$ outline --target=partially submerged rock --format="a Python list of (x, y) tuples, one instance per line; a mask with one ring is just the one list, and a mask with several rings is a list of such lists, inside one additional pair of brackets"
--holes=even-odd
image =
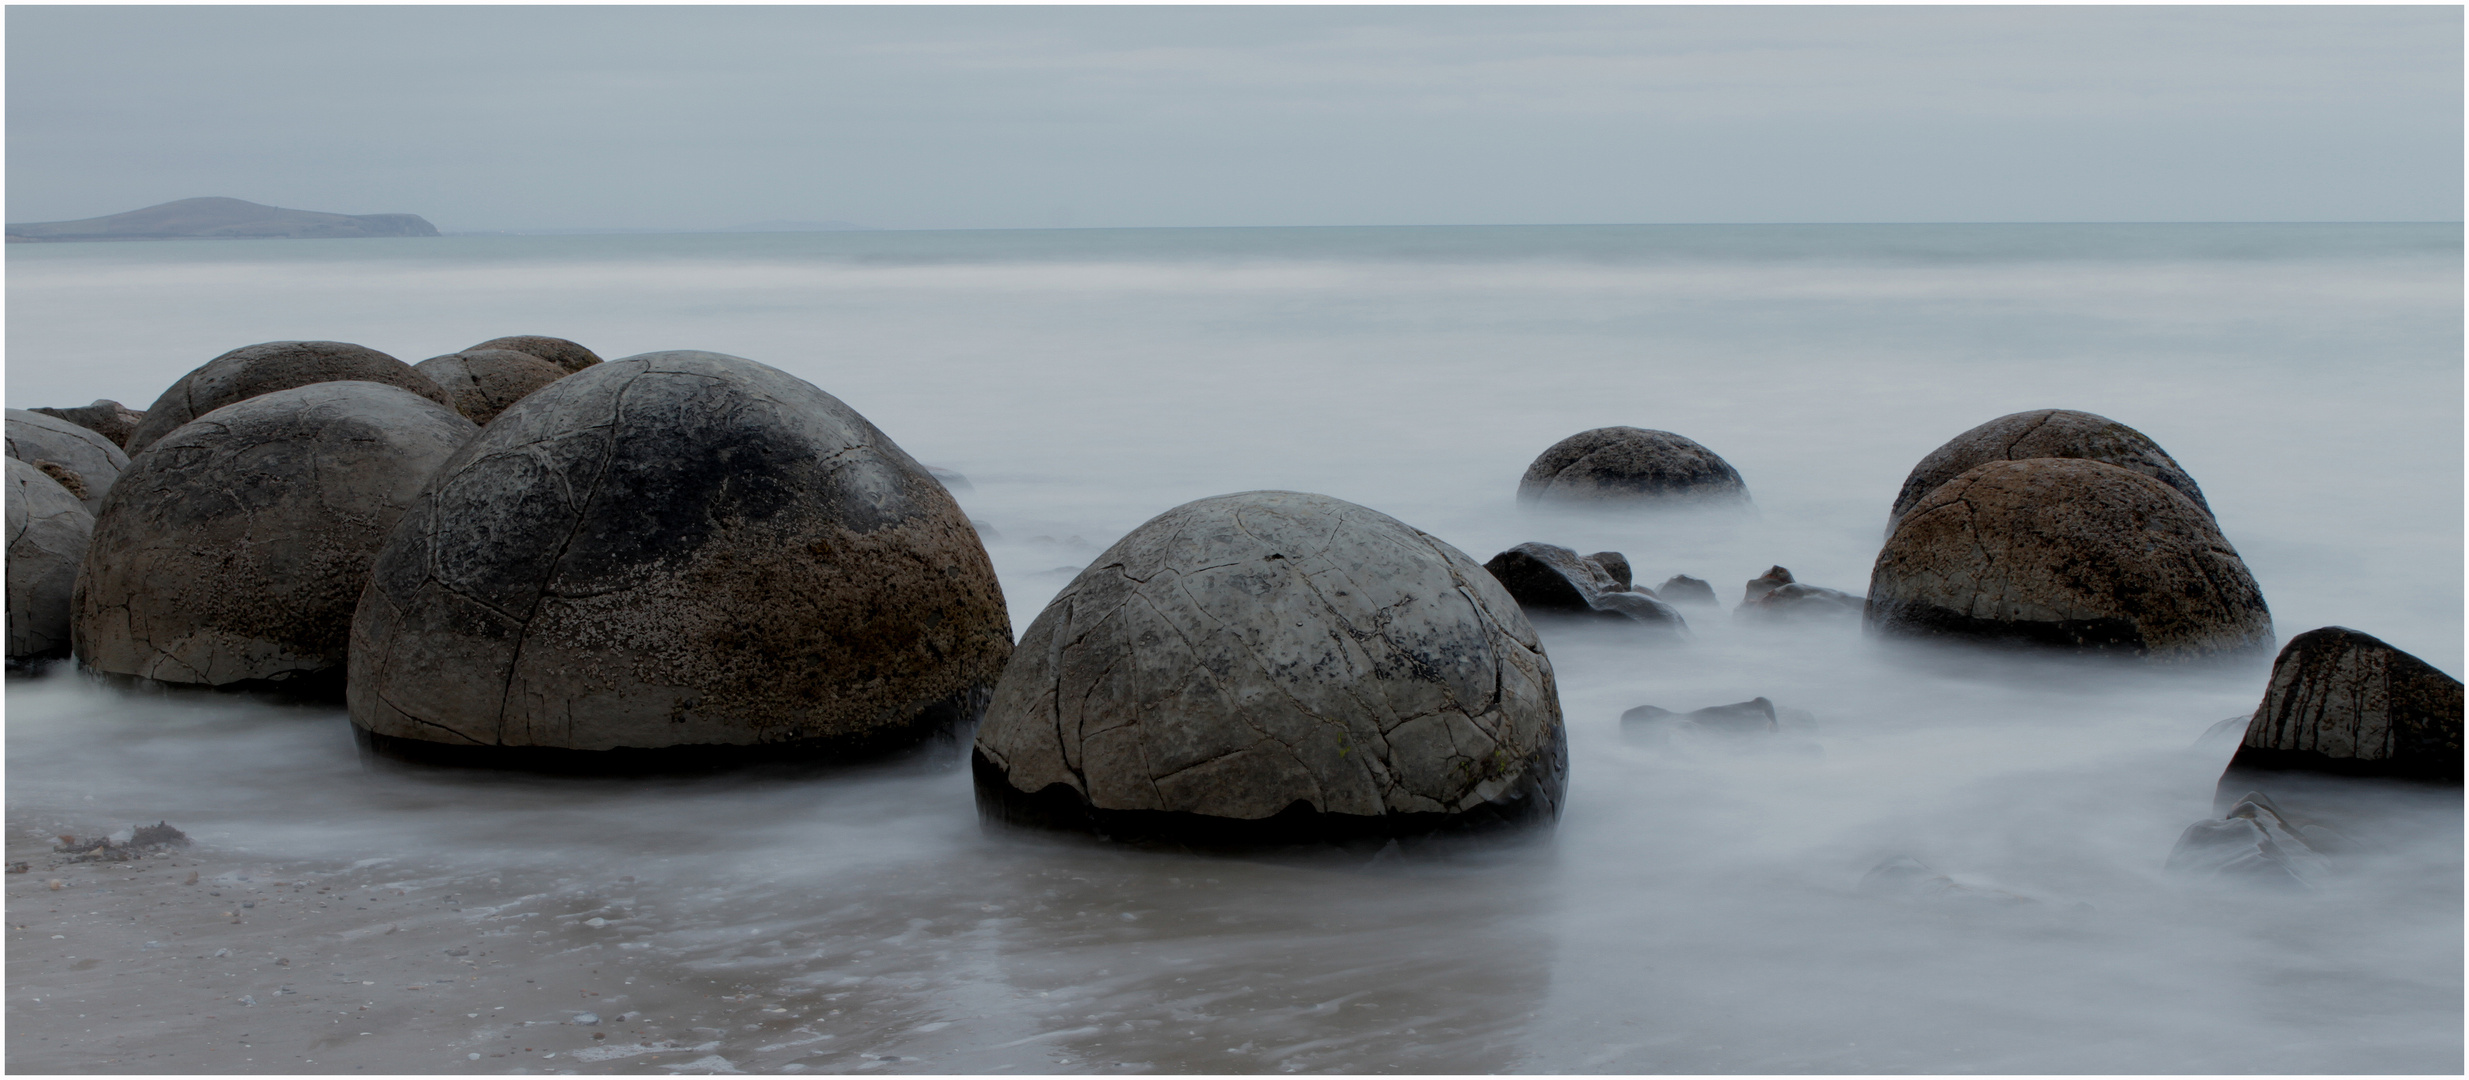
[(103, 504), (77, 586), (75, 633), (80, 660), (95, 670), (171, 682), (215, 686), (261, 682), (323, 689), (341, 676), (353, 611), (379, 546), (431, 474), (477, 430), (447, 407), (393, 386), (359, 381), (317, 383), (253, 396), (209, 413), (142, 450)]
[(509, 350), (528, 354), (550, 362), (569, 374), (603, 362), (591, 349), (566, 339), (536, 335), (515, 335), (491, 339), (465, 349), (466, 353), (487, 350)]
[(2221, 818), (2196, 822), (2184, 831), (2164, 864), (2167, 871), (2197, 878), (2241, 881), (2284, 887), (2310, 887), (2330, 876), (2330, 864), (2318, 847), (2338, 848), (2339, 835), (2319, 826), (2294, 824), (2263, 794), (2249, 791)]
[(1795, 579), (1789, 570), (1779, 565), (1773, 565), (1759, 577), (1751, 579), (1745, 585), (1743, 604), (1755, 602), (1774, 589), (1786, 585), (1794, 583)]
[(1530, 541), (1495, 556), (1483, 565), (1525, 612), (1613, 616), (1660, 630), (1675, 632), (1686, 630), (1686, 622), (1677, 611), (1648, 593), (1624, 590), (1610, 571), (1591, 558), (1580, 558), (1572, 549)]
[(2209, 518), (2210, 512), (2198, 486), (2166, 452), (2139, 431), (2099, 415), (2072, 410), (2042, 409), (2001, 416), (1956, 436), (1924, 458), (1907, 477), (1890, 512), (1886, 533), (1891, 536), (1902, 519), (1930, 492), (1942, 484), (1988, 462), (2044, 458), (2087, 459), (2114, 465), (2151, 477), (2183, 495)]
[(38, 469), (21, 460), (9, 458), (5, 508), (7, 533), (6, 582), (7, 660), (22, 661), (69, 655), (73, 591), (79, 566), (93, 533), (94, 519), (81, 502)]
[(1624, 736), (1672, 725), (1683, 725), (1717, 734), (1764, 734), (1779, 731), (1776, 709), (1770, 700), (1761, 696), (1745, 702), (1702, 708), (1685, 714), (1651, 705), (1640, 706), (1623, 712), (1621, 719)]
[(2124, 468), (2084, 459), (2041, 458), (1983, 464), (1932, 490), (1904, 519), (1877, 556), (1868, 593), (1867, 624), (1875, 633), (1899, 637), (2022, 643), (2085, 651), (2111, 651), (2169, 660), (2252, 654), (2272, 646), (2271, 618), (2251, 575), (2206, 512), (2161, 482)]
[(1485, 824), (1542, 824), (1556, 820), (1566, 784), (1566, 740), (1549, 662), (1530, 624), (1498, 581), (1454, 547), (1381, 513), (1325, 496), (1264, 490), (1200, 500), (1165, 512), (1117, 542), (1059, 593), (1028, 630), (977, 735), (975, 766), (981, 812), (992, 820), (1098, 831), (1112, 837), (1237, 844), (1402, 835)]
[[(78, 497), (90, 514), (99, 511), (104, 496), (128, 465), (128, 456), (114, 443), (97, 432), (47, 414), (26, 410), (6, 409), (6, 456), (38, 466)], [(74, 477), (62, 477), (61, 470)], [(43, 468), (48, 462), (55, 468)]]
[(1738, 472), (1714, 452), (1688, 438), (1666, 431), (1620, 426), (1587, 430), (1558, 442), (1538, 456), (1521, 479), (1518, 496), (1521, 503), (1584, 506), (1629, 506), (1744, 503), (1749, 496)]
[(516, 403), (446, 464), (385, 544), (354, 623), (349, 699), (351, 719), (379, 752), (496, 764), (631, 769), (630, 761), (850, 756), (907, 747), (973, 722), (1013, 649), (1008, 615), (984, 548), (948, 492), (884, 434), (838, 399), (778, 369), (722, 353), (655, 352), (586, 368)]
[(1866, 598), (1839, 590), (1797, 582), (1791, 582), (1769, 589), (1735, 609), (1735, 618), (1767, 622), (1788, 621), (1857, 620), (1864, 614)]
[(2276, 658), (2265, 696), (2250, 720), (2228, 770), (2299, 770), (2349, 776), (2385, 777), (2459, 785), (2463, 780), (2463, 683), (2368, 634), (2335, 625), (2293, 636)]
[(1603, 551), (1584, 556), (1585, 561), (1604, 571), (1616, 588), (1610, 591), (1652, 591), (1639, 588), (1633, 584), (1633, 570), (1627, 558), (1621, 552)]
[(1709, 606), (1719, 606), (1719, 599), (1708, 581), (1684, 575), (1675, 575), (1654, 590), (1658, 598), (1670, 604), (1687, 604)]
[(435, 357), (413, 366), (447, 392), (457, 410), (473, 423), (484, 426), (515, 402), (569, 373), (547, 359), (509, 349), (477, 349)]
[(1963, 883), (1910, 856), (1897, 856), (1881, 861), (1865, 874), (1856, 886), (1859, 892), (1916, 903), (1993, 909), (2038, 904), (2035, 898), (2005, 890)]
[(128, 440), (146, 414), (127, 408), (116, 400), (98, 399), (88, 406), (69, 408), (38, 407), (32, 411), (57, 418), (101, 434), (115, 445), (125, 450)]
[(273, 341), (232, 350), (181, 377), (155, 401), (125, 445), (132, 456), (184, 424), (222, 406), (267, 393), (328, 381), (369, 381), (402, 388), (452, 409), (454, 404), (442, 388), (395, 357), (356, 344), (328, 341)]

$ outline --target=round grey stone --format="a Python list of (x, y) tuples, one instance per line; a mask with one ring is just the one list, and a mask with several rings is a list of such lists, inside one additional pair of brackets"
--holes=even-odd
[(1520, 481), (1518, 496), (1521, 503), (1592, 506), (1746, 503), (1749, 494), (1738, 472), (1718, 455), (1691, 439), (1665, 431), (1618, 426), (1594, 429), (1573, 435), (1549, 447), (1531, 464)]
[(328, 341), (274, 341), (232, 350), (181, 377), (155, 401), (128, 440), (126, 451), (133, 456), (178, 427), (219, 407), (262, 394), (327, 381), (366, 381), (396, 386), (453, 409), (453, 402), (438, 385), (392, 356), (356, 344)]
[(507, 350), (525, 353), (549, 361), (569, 374), (603, 362), (590, 349), (567, 339), (535, 335), (516, 335), (492, 339), (467, 348), (466, 353), (487, 350)]
[(90, 514), (99, 511), (104, 496), (128, 465), (128, 455), (100, 433), (55, 417), (29, 410), (7, 409), (6, 414), (6, 456), (32, 464), (48, 460), (77, 473), (84, 489), (81, 500)]
[(80, 660), (99, 671), (190, 684), (327, 682), (342, 673), (352, 615), (380, 544), (435, 470), (478, 429), (445, 406), (390, 385), (336, 380), (247, 397), (183, 425), (139, 453), (105, 501), (77, 587), (75, 633)]
[(73, 586), (94, 527), (94, 519), (77, 499), (46, 474), (13, 456), (7, 461), (8, 479), (5, 508), (8, 537), (6, 577), (7, 659), (17, 661), (69, 654)]
[(2100, 461), (2147, 475), (2178, 491), (2209, 516), (2209, 508), (2197, 484), (2157, 443), (2135, 429), (2102, 416), (2074, 410), (2044, 409), (2004, 415), (1960, 434), (1923, 458), (1905, 479), (1889, 515), (1888, 535), (1921, 498), (1948, 480), (1988, 462), (2037, 458), (2073, 458)]
[(2115, 650), (2166, 660), (2268, 651), (2274, 641), (2271, 618), (2251, 574), (2207, 513), (2172, 488), (2142, 473), (2087, 459), (2038, 458), (1984, 463), (1933, 489), (1904, 517), (1874, 562), (1865, 615), (1870, 629), (1888, 635), (2014, 641), (2085, 650)]
[(511, 404), (568, 374), (566, 370), (533, 354), (504, 349), (477, 349), (431, 358), (413, 367), (448, 392), (459, 412), (476, 424), (486, 425)]
[(351, 720), (383, 749), (521, 764), (555, 752), (760, 747), (762, 755), (859, 753), (905, 745), (975, 719), (1012, 649), (1011, 626), (986, 552), (950, 494), (894, 442), (838, 399), (776, 368), (713, 352), (651, 353), (589, 367), (516, 402), (448, 463), (386, 543), (355, 621), (348, 695)]
[(982, 812), (1008, 821), (1097, 827), (1102, 832), (1268, 839), (1283, 831), (1306, 839), (1421, 830), (1478, 815), (1523, 822), (1556, 820), (1565, 785), (1566, 743), (1551, 667), (1533, 628), (1491, 573), (1452, 546), (1382, 513), (1322, 495), (1264, 490), (1199, 500), (1166, 512), (1119, 540), (1057, 595), (1028, 630), (977, 735), (975, 764)]

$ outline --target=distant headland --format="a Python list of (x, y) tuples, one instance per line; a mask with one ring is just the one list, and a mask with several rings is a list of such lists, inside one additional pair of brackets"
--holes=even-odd
[(13, 224), (6, 225), (7, 243), (185, 239), (293, 239), (439, 236), (438, 229), (417, 214), (354, 215), (278, 208), (220, 196), (185, 199), (113, 215), (72, 221)]

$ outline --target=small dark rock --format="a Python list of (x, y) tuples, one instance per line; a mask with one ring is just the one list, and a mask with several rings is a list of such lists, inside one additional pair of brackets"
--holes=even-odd
[(2201, 821), (2186, 828), (2165, 863), (2165, 870), (2194, 877), (2249, 881), (2283, 887), (2309, 887), (2328, 876), (2329, 864), (2316, 845), (2338, 846), (2339, 835), (2317, 825), (2293, 823), (2269, 798), (2258, 792), (2248, 792), (2220, 819)]
[(1719, 599), (1709, 583), (1703, 580), (1684, 575), (1674, 575), (1654, 590), (1657, 596), (1668, 603), (1710, 606), (1719, 606)]
[(1780, 586), (1794, 583), (1794, 578), (1789, 570), (1776, 564), (1762, 575), (1747, 582), (1743, 601), (1744, 605), (1758, 600), (1767, 593)]
[(1686, 724), (1702, 731), (1725, 734), (1749, 734), (1770, 733), (1778, 730), (1776, 711), (1771, 701), (1761, 696), (1748, 701), (1699, 709), (1685, 714), (1650, 705), (1637, 707), (1624, 712), (1621, 717), (1624, 733), (1634, 726), (1665, 724)]
[(1865, 597), (1829, 588), (1794, 582), (1777, 586), (1742, 604), (1735, 611), (1736, 618), (1766, 621), (1840, 618), (1858, 619), (1864, 611)]
[(1579, 557), (1572, 549), (1530, 541), (1495, 556), (1484, 565), (1525, 611), (1615, 615), (1648, 625), (1676, 631), (1685, 630), (1686, 622), (1673, 608), (1647, 593), (1615, 590), (1613, 576), (1597, 563)]
[(1604, 551), (1585, 556), (1585, 560), (1601, 568), (1618, 586), (1617, 591), (1627, 591), (1634, 588), (1631, 564), (1621, 552)]
[(135, 827), (129, 845), (133, 847), (186, 847), (191, 842), (184, 832), (160, 820), (156, 826)]

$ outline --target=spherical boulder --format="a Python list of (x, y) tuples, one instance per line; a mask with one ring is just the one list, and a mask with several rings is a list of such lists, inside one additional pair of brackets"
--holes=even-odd
[(568, 374), (566, 370), (533, 354), (504, 349), (474, 349), (462, 353), (439, 356), (421, 362), (413, 368), (445, 389), (462, 415), (479, 425), (486, 425), (512, 403)]
[(177, 683), (212, 685), (271, 683), (324, 691), (342, 674), (353, 612), (379, 546), (435, 470), (478, 431), (451, 409), (392, 385), (332, 380), (258, 395), (223, 406), (167, 434), (139, 453), (104, 502), (77, 586), (74, 632), (80, 662), (100, 671)]
[(81, 500), (90, 514), (99, 510), (104, 496), (128, 465), (128, 455), (101, 433), (37, 411), (6, 409), (6, 456), (41, 467), (47, 461), (75, 473), (76, 485), (62, 484)]
[(2042, 458), (1981, 464), (1932, 490), (1904, 517), (1875, 560), (1865, 614), (1871, 631), (1890, 636), (2023, 642), (2094, 651), (2121, 651), (2158, 659), (2247, 654), (2272, 647), (2272, 621), (2251, 574), (2205, 511), (2160, 481), (2120, 467), (2086, 459)]
[(1621, 426), (1589, 430), (1566, 438), (1544, 451), (1527, 469), (1519, 484), (1520, 503), (1577, 506), (1732, 504), (1746, 502), (1749, 494), (1738, 472), (1714, 452), (1692, 440), (1670, 432)]
[(1096, 831), (1112, 837), (1215, 843), (1321, 841), (1556, 820), (1565, 788), (1568, 750), (1550, 664), (1532, 627), (1494, 577), (1458, 549), (1386, 515), (1327, 496), (1264, 490), (1199, 500), (1167, 511), (1118, 541), (1064, 588), (1029, 628), (978, 733), (973, 761), (981, 811), (989, 820)]
[(1960, 434), (1923, 458), (1905, 479), (1889, 515), (1888, 535), (1919, 500), (1938, 486), (1979, 465), (1994, 461), (2040, 458), (2070, 458), (2100, 461), (2150, 476), (2184, 495), (2208, 516), (2210, 512), (2198, 486), (2166, 452), (2140, 431), (2099, 415), (2074, 410), (2044, 409), (2004, 415)]
[(45, 474), (22, 460), (9, 458), (5, 506), (8, 540), (6, 567), (7, 660), (18, 661), (68, 655), (71, 643), (70, 627), (73, 589), (79, 565), (91, 538), (94, 520), (80, 501)]
[(69, 408), (39, 407), (32, 411), (58, 418), (99, 433), (115, 445), (124, 449), (130, 437), (144, 417), (144, 413), (128, 409), (116, 400), (98, 399), (87, 406)]
[(1012, 650), (1011, 625), (989, 559), (961, 509), (924, 468), (854, 410), (809, 383), (750, 359), (676, 350), (594, 365), (516, 402), (443, 467), (385, 544), (355, 620), (348, 694), (350, 718), (377, 753), (472, 763), (586, 769), (722, 759), (855, 756), (904, 747), (974, 722)]
[(166, 390), (146, 412), (125, 446), (132, 456), (171, 431), (216, 408), (265, 393), (327, 381), (369, 381), (403, 388), (452, 409), (454, 404), (442, 388), (395, 357), (359, 345), (329, 341), (276, 341), (234, 349), (188, 373)]
[(586, 347), (566, 339), (536, 335), (516, 335), (492, 339), (465, 349), (466, 353), (487, 350), (507, 350), (525, 353), (549, 361), (570, 374), (603, 361)]

